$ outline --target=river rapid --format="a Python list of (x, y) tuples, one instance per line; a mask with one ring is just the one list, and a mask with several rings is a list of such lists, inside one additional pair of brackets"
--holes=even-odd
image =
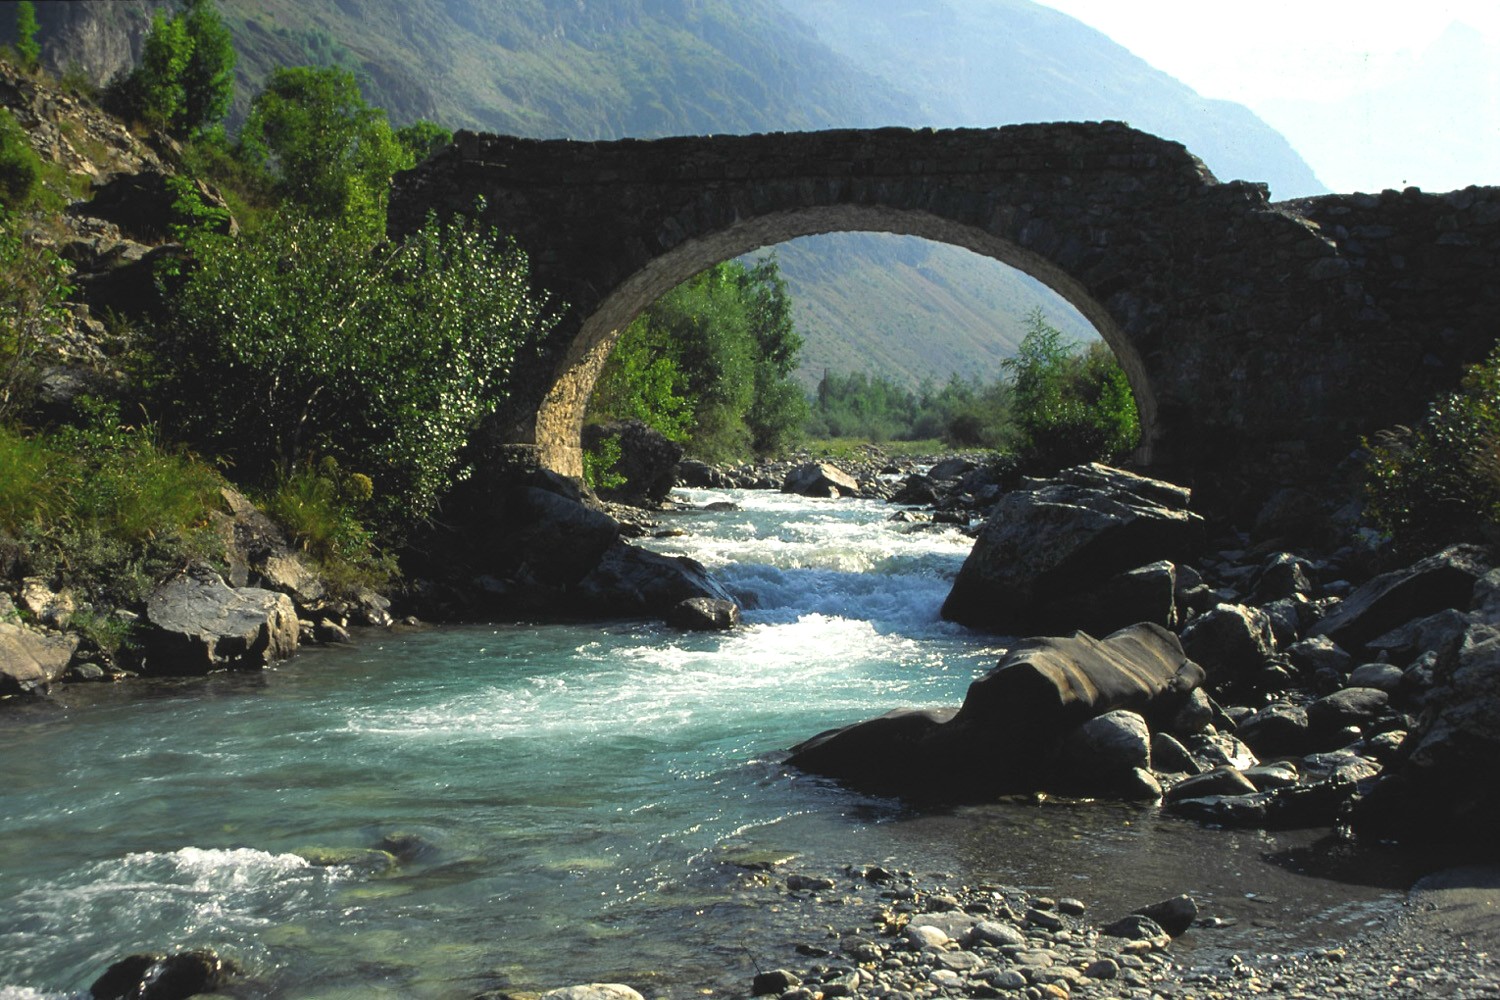
[[(744, 995), (756, 969), (791, 963), (795, 939), (775, 895), (746, 889), (748, 871), (770, 862), (822, 874), (872, 862), (968, 884), (992, 882), (1083, 900), (1100, 919), (1185, 891), (1226, 926), (1190, 933), (1173, 948), (1182, 962), (1216, 963), (1237, 950), (1292, 951), (1356, 932), (1396, 905), (1409, 873), (1321, 846), (1316, 834), (1209, 831), (1143, 806), (1022, 802), (922, 815), (782, 769), (782, 751), (817, 732), (901, 707), (957, 704), (971, 680), (995, 664), (1006, 642), (939, 621), (938, 610), (971, 542), (956, 529), (891, 523), (889, 505), (728, 491), (681, 491), (692, 505), (730, 500), (738, 510), (662, 515), (663, 526), (683, 533), (642, 543), (703, 561), (750, 609), (735, 632), (697, 636), (646, 623), (467, 626), (360, 635), (352, 647), (309, 650), (274, 670), (187, 681), (65, 687), (54, 700), (0, 712), (0, 1000), (78, 997), (110, 963), (132, 952), (211, 946), (243, 968), (236, 996), (468, 998), (488, 989), (540, 990), (589, 981), (628, 982), (649, 996)], [(404, 860), (390, 871), (309, 864), (306, 852), (392, 846)]]

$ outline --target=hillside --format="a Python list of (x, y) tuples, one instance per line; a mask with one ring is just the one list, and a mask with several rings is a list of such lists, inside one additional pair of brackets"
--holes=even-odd
[[(889, 125), (994, 125), (1033, 120), (1118, 118), (1184, 141), (1221, 175), (1270, 180), (1277, 190), (1319, 190), (1316, 180), (1281, 138), (1242, 107), (1206, 101), (1095, 31), (1027, 0), (621, 0), (605, 5), (543, 0), (220, 0), (240, 54), (237, 116), (274, 65), (338, 63), (356, 70), (368, 100), (389, 110), (397, 125), (423, 116), (446, 125), (535, 136), (589, 139)], [(987, 377), (1020, 339), (1022, 318), (1037, 301), (1030, 279), (960, 250), (917, 241), (844, 235), (803, 239), (778, 251), (808, 344), (802, 381), (814, 383), (824, 367), (865, 370), (913, 383), (950, 374)], [(72, 67), (101, 82), (130, 65), (157, 0), (44, 1), (38, 5), (45, 59), (57, 71)], [(1049, 319), (1080, 336), (1089, 328), (1055, 299), (1041, 301)], [(14, 30), (7, 3), (0, 7), (0, 37)]]

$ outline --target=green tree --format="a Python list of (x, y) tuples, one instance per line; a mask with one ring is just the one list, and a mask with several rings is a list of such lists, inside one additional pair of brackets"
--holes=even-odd
[(1028, 316), (1028, 331), (1015, 356), (1002, 363), (1013, 378), (1013, 412), (1020, 439), (1018, 450), (1023, 466), (1035, 472), (1047, 472), (1082, 462), (1117, 458), (1136, 446), (1140, 431), (1135, 401), (1124, 373), (1106, 346), (1099, 342), (1080, 352), (1064, 342), (1062, 333), (1048, 324), (1038, 308)]
[(333, 456), (344, 469), (372, 477), (377, 513), (394, 529), (427, 515), (453, 477), (464, 474), (458, 458), (470, 432), (499, 402), (516, 348), (545, 327), (540, 305), (528, 291), (524, 255), (493, 233), (464, 222), (430, 222), (401, 245), (370, 248), (367, 232), (348, 221), (290, 217), (240, 240), (201, 233), (191, 244), (196, 264), (172, 298), (173, 322), (159, 349), (154, 394), (163, 413), (194, 444), (230, 460), (242, 480), (264, 484), (288, 475), (316, 456)]
[(294, 67), (276, 69), (254, 101), (240, 135), (241, 154), (248, 163), (268, 173), (279, 196), (320, 219), (349, 219), (373, 239), (383, 231), (385, 208), (391, 174), (412, 164), (411, 153), (397, 140), (382, 109), (370, 107), (362, 97), (352, 72), (339, 67)]
[(452, 131), (428, 120), (419, 120), (396, 130), (395, 135), (397, 140), (407, 152), (412, 163), (420, 163), (428, 157), (452, 142)]
[(191, 57), (191, 45), (184, 20), (180, 17), (169, 18), (160, 12), (153, 16), (151, 28), (144, 42), (140, 64), (126, 80), (126, 99), (131, 111), (152, 127), (177, 133), (176, 125), (185, 115), (186, 102), (182, 79)]
[(181, 17), (190, 47), (189, 56), (180, 76), (183, 93), (181, 114), (175, 124), (175, 133), (183, 137), (220, 128), (232, 105), (236, 57), (231, 34), (215, 7), (214, 0), (182, 0)]
[(40, 159), (32, 148), (25, 131), (6, 108), (0, 108), (0, 208), (12, 210), (27, 206), (32, 201), (42, 169)]
[(32, 0), (19, 0), (16, 12), (16, 27), (17, 39), (15, 50), (20, 66), (25, 72), (34, 72), (39, 68), (41, 49), (36, 39), (39, 29)]
[(1497, 343), (1483, 363), (1469, 367), (1459, 390), (1434, 400), (1419, 425), (1382, 433), (1372, 445), (1365, 472), (1366, 514), (1406, 555), (1423, 555), (1452, 542), (1484, 540), (1500, 533), (1500, 347)]
[(802, 343), (791, 322), (790, 304), (773, 257), (750, 266), (730, 261), (701, 272), (657, 300), (626, 329), (608, 361), (589, 404), (592, 419), (639, 418), (676, 440), (684, 440), (690, 453), (717, 461), (783, 448), (800, 433), (807, 404), (789, 378)]

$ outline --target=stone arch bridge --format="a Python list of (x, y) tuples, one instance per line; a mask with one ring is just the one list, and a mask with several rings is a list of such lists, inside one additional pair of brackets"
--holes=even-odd
[(1142, 463), (1187, 474), (1213, 467), (1263, 471), (1327, 464), (1353, 448), (1359, 434), (1417, 414), (1433, 392), (1453, 384), (1462, 364), (1480, 359), (1500, 328), (1500, 190), (1475, 188), (1438, 197), (1413, 190), (1270, 204), (1264, 185), (1218, 181), (1183, 147), (1116, 123), (1065, 123), (947, 131), (893, 129), (587, 142), (460, 133), (451, 147), (396, 180), (389, 211), (393, 235), (414, 229), (429, 212), (471, 214), (482, 197), (482, 218), (514, 237), (530, 257), (534, 282), (565, 308), (508, 410), (491, 429), (503, 443), (536, 446), (541, 463), (564, 474), (582, 474), (579, 434), (591, 388), (620, 331), (654, 299), (705, 267), (794, 237), (836, 231), (891, 231), (958, 245), (1024, 270), (1074, 303), (1112, 347), (1131, 381), (1143, 418)]

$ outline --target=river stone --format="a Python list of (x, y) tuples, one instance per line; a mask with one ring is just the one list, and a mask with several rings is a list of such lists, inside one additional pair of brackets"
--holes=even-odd
[(1500, 822), (1500, 718), (1500, 628), (1477, 624), (1470, 627), (1459, 642), (1439, 653), (1423, 716), (1408, 736), (1401, 759), (1355, 807), (1354, 824), (1361, 833), (1410, 841), (1453, 841), (1489, 845)]
[(1169, 561), (1161, 560), (1112, 577), (1101, 585), (1079, 595), (1061, 598), (1051, 604), (1036, 622), (1039, 626), (1081, 630), (1094, 635), (1106, 634), (1139, 622), (1150, 622), (1174, 629), (1179, 621), (1176, 600), (1176, 566)]
[[(614, 983), (597, 983), (593, 984), (577, 985), (548, 991), (542, 994), (542, 1000), (643, 1000), (642, 995), (634, 989), (626, 985)], [(757, 990), (757, 995), (762, 991)]]
[(1408, 665), (1418, 656), (1428, 651), (1441, 649), (1464, 633), (1473, 620), (1468, 613), (1450, 608), (1410, 622), (1368, 641), (1364, 648), (1371, 657), (1400, 666)]
[(52, 684), (65, 674), (80, 642), (76, 635), (44, 635), (23, 625), (0, 620), (0, 695), (28, 693), (44, 694)]
[(181, 574), (156, 589), (148, 598), (143, 639), (143, 666), (146, 672), (159, 675), (200, 674), (222, 669), (260, 669), (297, 651), (299, 632), (294, 604), (286, 595), (257, 588), (231, 588), (214, 572), (200, 568)]
[(1056, 746), (1075, 728), (1092, 718), (1117, 709), (1135, 711), (1148, 721), (1172, 718), (1202, 679), (1202, 670), (1184, 657), (1176, 636), (1161, 627), (1142, 623), (1099, 640), (1083, 634), (1025, 640), (1012, 649), (996, 668), (972, 684), (958, 713), (902, 711), (817, 736), (792, 749), (789, 766), (832, 777), (864, 789), (928, 800), (970, 801), (1044, 786)]
[(204, 949), (170, 955), (142, 954), (130, 956), (115, 963), (90, 986), (92, 1000), (179, 1000), (214, 991), (226, 984), (234, 968), (212, 950)]
[(666, 500), (676, 482), (679, 463), (683, 456), (683, 447), (639, 419), (586, 425), (582, 432), (582, 446), (588, 452), (598, 452), (604, 441), (613, 440), (619, 448), (618, 458), (609, 472), (623, 481), (617, 485), (597, 487), (597, 492), (603, 499), (633, 503), (658, 504)]
[(71, 590), (53, 591), (44, 579), (36, 576), (22, 579), (18, 594), (20, 605), (32, 615), (34, 621), (49, 628), (62, 629), (77, 610), (77, 604)]
[(1148, 767), (1150, 763), (1150, 729), (1145, 719), (1135, 712), (1118, 710), (1095, 717), (1077, 728), (1064, 739), (1060, 748), (1061, 761), (1068, 779), (1089, 785), (1106, 784), (1138, 767)]
[(582, 612), (607, 617), (646, 617), (667, 618), (682, 602), (697, 598), (734, 605), (734, 600), (700, 563), (688, 558), (663, 555), (619, 541), (606, 551), (594, 569), (578, 582), (572, 592)]
[(927, 924), (909, 924), (904, 931), (904, 937), (919, 948), (940, 948), (947, 944), (952, 938), (940, 928)]
[(980, 921), (973, 926), (965, 943), (970, 947), (983, 943), (998, 947), (1021, 946), (1027, 941), (1021, 930), (1011, 924), (994, 921)]
[(1177, 802), (1187, 799), (1255, 794), (1258, 790), (1255, 785), (1238, 770), (1230, 767), (1220, 767), (1206, 773), (1192, 776), (1178, 783), (1167, 790), (1165, 797), (1168, 803)]
[(1236, 736), (1247, 744), (1257, 756), (1263, 758), (1300, 755), (1313, 749), (1314, 742), (1307, 709), (1289, 702), (1279, 701), (1266, 706), (1242, 721), (1235, 731)]
[(1182, 644), (1187, 657), (1202, 665), (1210, 688), (1221, 689), (1245, 683), (1254, 677), (1275, 654), (1275, 642), (1268, 616), (1261, 610), (1241, 605), (1220, 604), (1191, 622), (1182, 632)]
[(692, 597), (682, 601), (672, 607), (665, 618), (669, 625), (687, 631), (722, 631), (732, 629), (740, 623), (740, 608), (733, 601), (706, 597)]
[(1407, 567), (1380, 575), (1358, 588), (1310, 630), (1313, 635), (1327, 635), (1345, 649), (1359, 649), (1366, 643), (1408, 622), (1452, 608), (1468, 608), (1476, 590), (1476, 583), (1491, 570), (1486, 551), (1478, 546), (1461, 545), (1451, 547)]
[(1094, 589), (1112, 577), (1163, 559), (1182, 560), (1197, 548), (1202, 532), (1203, 518), (1186, 510), (1190, 492), (1171, 484), (1094, 464), (1062, 471), (1056, 478), (1006, 493), (993, 508), (944, 605), (942, 617), (973, 627), (1019, 635), (1033, 629), (1055, 627), (1053, 605)]
[(1263, 564), (1254, 576), (1251, 586), (1251, 603), (1261, 605), (1299, 595), (1309, 595), (1314, 590), (1310, 581), (1311, 561), (1283, 551), (1272, 556)]
[(1186, 932), (1197, 918), (1198, 906), (1191, 896), (1180, 895), (1163, 901), (1139, 908), (1132, 913), (1149, 918), (1171, 937), (1175, 938)]
[(1355, 668), (1350, 675), (1349, 682), (1351, 687), (1373, 688), (1391, 693), (1401, 687), (1406, 673), (1401, 667), (1388, 663), (1368, 663)]
[(1319, 699), (1308, 706), (1307, 713), (1310, 728), (1319, 735), (1329, 734), (1349, 726), (1364, 727), (1381, 717), (1388, 707), (1389, 695), (1384, 691), (1372, 688), (1349, 687)]
[(780, 492), (816, 498), (832, 498), (859, 496), (859, 483), (850, 475), (832, 464), (815, 462), (798, 466), (788, 473), (780, 488)]

